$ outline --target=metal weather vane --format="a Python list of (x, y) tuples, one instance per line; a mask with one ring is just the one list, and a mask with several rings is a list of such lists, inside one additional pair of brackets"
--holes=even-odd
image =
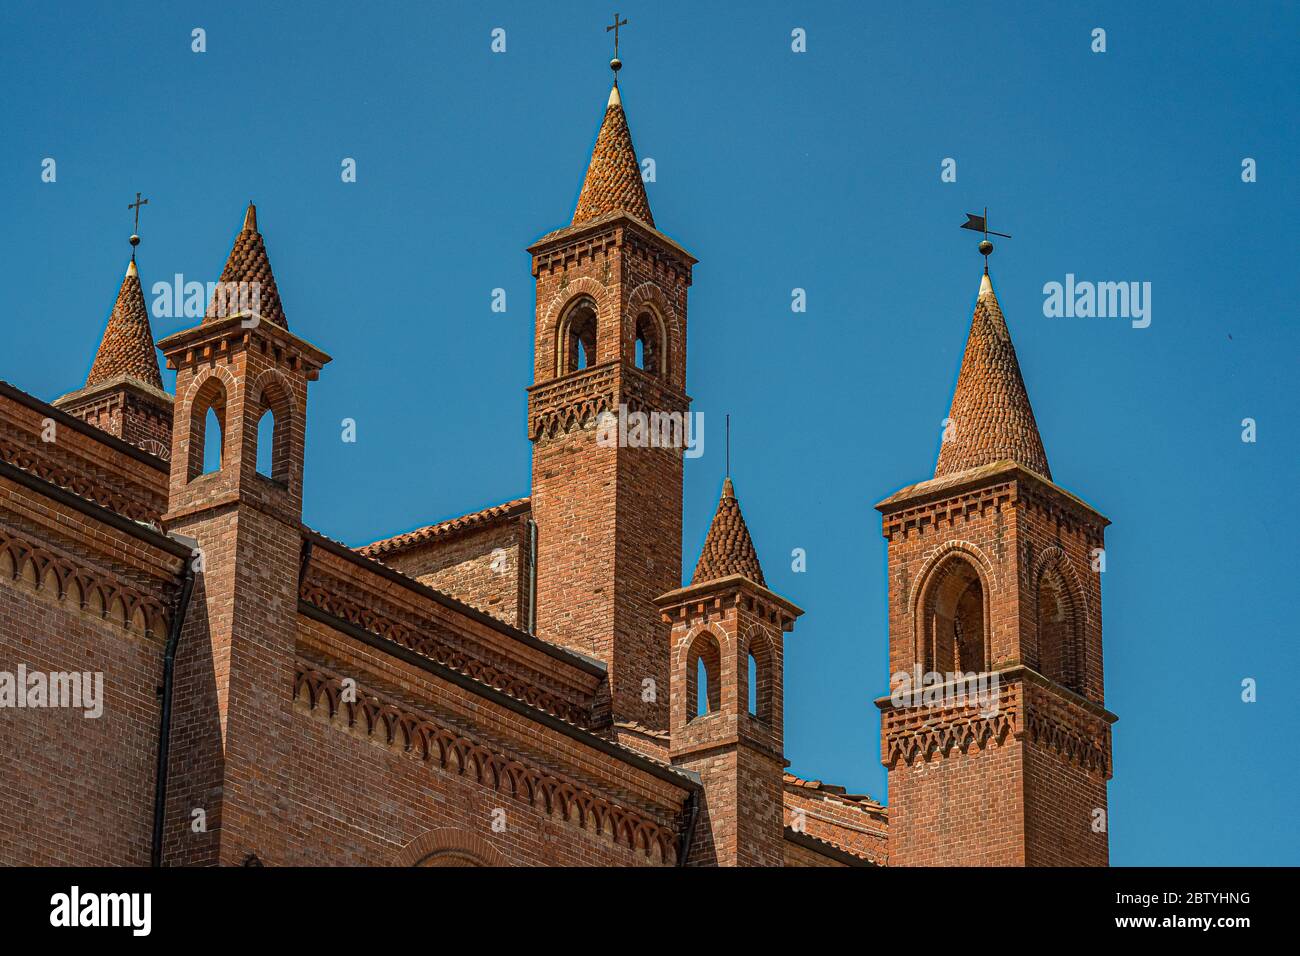
[(984, 238), (979, 244), (978, 249), (985, 259), (984, 273), (988, 274), (988, 257), (993, 251), (994, 247), (988, 236), (993, 235), (1010, 239), (1010, 235), (992, 231), (988, 229), (987, 207), (985, 207), (983, 215), (967, 213), (967, 220), (960, 228), (983, 232)]

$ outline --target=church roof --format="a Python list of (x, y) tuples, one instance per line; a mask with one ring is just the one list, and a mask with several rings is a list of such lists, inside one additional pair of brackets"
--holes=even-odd
[(530, 497), (516, 499), (472, 513), (420, 528), (354, 549), (360, 554), (381, 560), (386, 556), (447, 538), (453, 535), (482, 528), (500, 520), (525, 514), (529, 511)]
[(949, 415), (950, 439), (943, 442), (935, 471), (937, 479), (1006, 459), (1050, 480), (1050, 470), (1007, 326), (987, 272), (983, 277)]
[(653, 227), (654, 223), (618, 87), (612, 89), (571, 225), (582, 224), (616, 211), (626, 212)]
[(231, 290), (224, 311), (219, 305), (222, 290), (217, 291), (208, 307), (205, 323), (235, 314), (243, 305), (237, 296), (237, 284), (246, 283), (257, 291), (257, 310), (261, 318), (284, 328), (288, 328), (274, 276), (270, 265), (262, 235), (258, 232), (255, 205), (250, 201), (241, 231), (237, 236), (220, 278), (221, 284)]
[(133, 259), (127, 269), (96, 356), (86, 382), (88, 388), (123, 376), (134, 379), (158, 389), (163, 388), (149, 317), (135, 263)]
[(692, 585), (739, 574), (762, 586), (766, 586), (758, 557), (735, 495), (731, 477), (726, 477), (720, 500), (692, 579)]

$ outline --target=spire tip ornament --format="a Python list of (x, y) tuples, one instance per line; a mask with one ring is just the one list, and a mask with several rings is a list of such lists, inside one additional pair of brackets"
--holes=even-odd
[(982, 232), (984, 236), (983, 240), (978, 244), (978, 250), (985, 260), (984, 269), (984, 274), (988, 275), (988, 257), (994, 250), (994, 245), (988, 238), (989, 234), (1011, 239), (1011, 235), (989, 231), (987, 224), (987, 207), (985, 207), (983, 215), (967, 213), (967, 222), (962, 224), (961, 228)]

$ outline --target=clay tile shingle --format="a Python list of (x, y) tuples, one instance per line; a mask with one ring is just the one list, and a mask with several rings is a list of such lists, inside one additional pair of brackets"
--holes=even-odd
[(952, 475), (1005, 459), (1010, 460), (1050, 480), (1051, 475), (1042, 442), (1020, 370), (1010, 334), (987, 273), (981, 285), (949, 415), (952, 437), (942, 445), (935, 472), (936, 478)]
[(127, 270), (86, 383), (87, 388), (121, 376), (128, 376), (160, 390), (163, 386), (148, 314), (135, 262), (131, 261)]
[(728, 476), (724, 482), (722, 494), (692, 579), (692, 584), (698, 584), (732, 575), (743, 575), (755, 583), (766, 586), (758, 558), (734, 492), (732, 481)]
[(255, 206), (250, 201), (241, 231), (237, 236), (220, 278), (221, 287), (217, 290), (208, 306), (205, 323), (235, 314), (245, 308), (248, 300), (239, 285), (247, 283), (248, 297), (256, 293), (257, 311), (262, 319), (287, 329), (287, 323), (262, 236), (258, 231)]
[(618, 87), (612, 90), (571, 225), (580, 225), (616, 211), (626, 212), (653, 227), (654, 223)]

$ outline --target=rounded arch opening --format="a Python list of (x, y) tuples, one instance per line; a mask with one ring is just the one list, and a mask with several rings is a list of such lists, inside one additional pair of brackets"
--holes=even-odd
[(225, 440), (227, 395), (225, 384), (215, 375), (206, 379), (195, 393), (190, 405), (187, 473), (187, 481), (191, 481), (209, 472), (219, 471), (225, 459)]
[(1077, 693), (1082, 693), (1082, 667), (1081, 653), (1082, 643), (1079, 625), (1080, 617), (1073, 591), (1059, 564), (1046, 567), (1039, 576), (1036, 599), (1037, 635), (1035, 668), (1045, 677)]
[(598, 315), (595, 301), (584, 294), (566, 308), (559, 324), (558, 352), (560, 366), (557, 372), (562, 375), (584, 370), (596, 364)]
[(271, 376), (261, 385), (254, 407), (255, 416), (252, 425), (256, 472), (288, 487), (292, 476), (292, 453), (293, 405), (286, 387), (278, 378)]
[(687, 715), (688, 720), (718, 712), (721, 708), (721, 649), (716, 636), (707, 629), (696, 634), (688, 650), (686, 660), (687, 691), (686, 695)]
[(662, 319), (652, 310), (646, 307), (638, 313), (633, 326), (634, 348), (633, 360), (636, 367), (658, 377), (667, 377), (667, 340)]
[(773, 724), (775, 709), (776, 679), (776, 664), (770, 637), (758, 629), (749, 633), (747, 641), (747, 685), (748, 713), (767, 724)]
[(989, 655), (986, 608), (987, 604), (984, 583), (974, 564), (965, 557), (954, 554), (935, 569), (922, 603), (923, 625), (921, 654), (924, 670), (943, 674), (981, 672), (986, 669)]

